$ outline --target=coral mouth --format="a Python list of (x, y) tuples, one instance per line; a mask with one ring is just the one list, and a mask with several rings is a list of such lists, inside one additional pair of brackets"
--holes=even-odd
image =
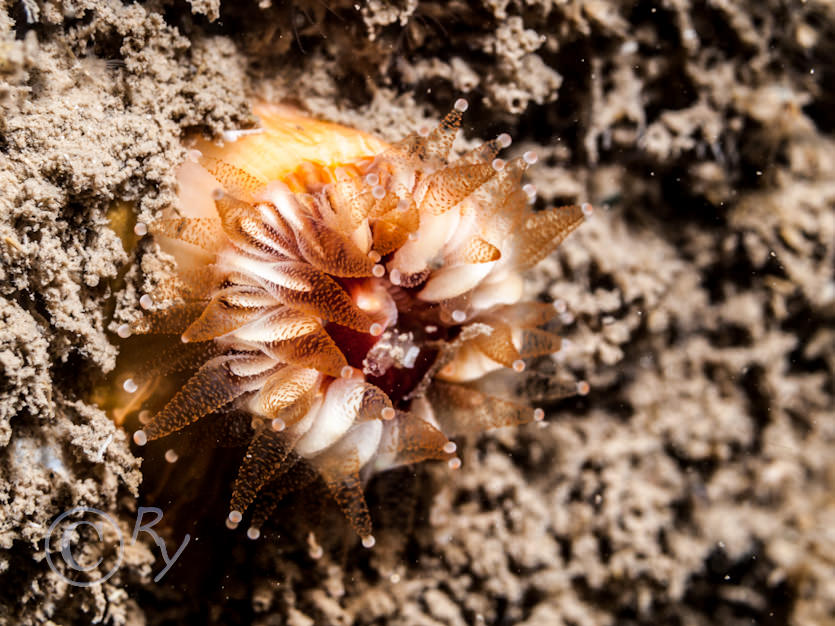
[(324, 328), (342, 352), (350, 366), (362, 372), (368, 382), (383, 390), (397, 409), (407, 412), (413, 395), (439, 360), (445, 345), (457, 338), (461, 326), (446, 324), (442, 321), (440, 307), (431, 305), (418, 299), (419, 286), (410, 288), (399, 287), (381, 279), (367, 279), (343, 279), (339, 281), (349, 293), (359, 291), (367, 281), (376, 283), (375, 288), (385, 290), (396, 304), (397, 314), (396, 323), (377, 336), (361, 332), (336, 323), (327, 323)]

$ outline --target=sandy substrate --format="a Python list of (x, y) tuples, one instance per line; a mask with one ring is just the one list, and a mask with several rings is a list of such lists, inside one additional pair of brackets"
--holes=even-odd
[[(835, 624), (835, 91), (835, 4), (820, 1), (652, 2), (489, 0), (445, 3), (333, 2), (254, 3), (78, 1), (59, 4), (22, 0), (0, 6), (0, 623), (212, 623), (461, 625), (466, 624)], [(95, 507), (112, 516), (123, 537), (131, 538), (143, 476), (125, 435), (92, 400), (118, 362), (117, 325), (137, 315), (137, 299), (167, 264), (152, 241), (129, 235), (134, 219), (151, 220), (175, 200), (174, 169), (184, 159), (183, 136), (252, 126), (247, 101), (253, 96), (290, 101), (314, 114), (395, 139), (440, 116), (463, 94), (470, 102), (462, 145), (506, 130), (514, 136), (512, 154), (535, 148), (541, 161), (529, 174), (543, 204), (591, 200), (598, 212), (530, 277), (530, 291), (564, 302), (563, 331), (573, 344), (537, 366), (544, 373), (568, 371), (592, 383), (589, 397), (547, 406), (547, 424), (493, 432), (464, 445), (462, 470), (450, 477), (444, 467), (425, 467), (397, 479), (412, 495), (407, 504), (379, 514), (379, 547), (329, 549), (317, 560), (293, 533), (252, 544), (239, 533), (194, 538), (169, 576), (154, 584), (163, 561), (149, 534), (126, 546), (115, 574), (101, 585), (69, 586), (45, 561), (44, 542), (53, 519), (74, 506)], [(84, 562), (115, 563), (119, 532), (113, 529), (85, 545)]]

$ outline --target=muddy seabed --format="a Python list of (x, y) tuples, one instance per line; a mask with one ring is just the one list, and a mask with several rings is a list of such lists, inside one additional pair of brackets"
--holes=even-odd
[[(650, 2), (511, 0), (363, 2), (151, 2), (21, 0), (0, 7), (0, 623), (113, 623), (396, 624), (400, 625), (835, 624), (835, 139), (835, 5), (828, 1)], [(164, 564), (149, 534), (126, 544), (120, 567), (105, 583), (84, 588), (69, 585), (45, 560), (44, 541), (53, 519), (75, 505), (106, 511), (129, 539), (143, 487), (137, 450), (92, 399), (116, 364), (120, 343), (114, 328), (138, 315), (138, 297), (170, 263), (150, 239), (131, 239), (132, 220), (150, 220), (175, 199), (175, 167), (185, 158), (182, 137), (252, 126), (247, 100), (254, 96), (290, 101), (316, 115), (395, 139), (442, 116), (461, 95), (470, 100), (461, 146), (506, 131), (514, 137), (511, 155), (534, 148), (541, 160), (529, 173), (543, 204), (591, 200), (597, 213), (530, 277), (530, 291), (564, 301), (563, 332), (573, 343), (536, 367), (586, 377), (593, 387), (589, 397), (547, 406), (546, 424), (492, 432), (463, 444), (463, 468), (450, 477), (445, 466), (425, 466), (397, 478), (410, 494), (408, 512), (379, 513), (380, 541), (370, 552), (350, 542), (313, 560), (309, 546), (291, 533), (251, 543), (240, 531), (198, 536), (163, 580), (152, 582)], [(83, 561), (111, 563), (120, 534), (113, 530), (84, 545)], [(226, 498), (228, 481), (211, 483)]]

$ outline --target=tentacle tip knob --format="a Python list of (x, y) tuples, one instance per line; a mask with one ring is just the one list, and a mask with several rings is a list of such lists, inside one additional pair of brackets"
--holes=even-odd
[(142, 430), (136, 430), (133, 435), (133, 440), (136, 445), (141, 446), (145, 446), (147, 442), (147, 437), (146, 433)]
[(241, 522), (242, 518), (242, 513), (236, 510), (232, 510), (228, 515), (228, 520), (232, 523), (236, 525)]
[(454, 310), (451, 315), (452, 319), (457, 323), (463, 323), (466, 319), (466, 313), (461, 310)]
[(138, 390), (138, 386), (136, 382), (131, 378), (129, 378), (124, 381), (123, 386), (124, 391), (128, 393), (134, 393)]
[(448, 454), (452, 454), (456, 452), (457, 450), (457, 446), (455, 442), (449, 441), (448, 442), (444, 444), (443, 449), (444, 452)]
[(384, 332), (384, 328), (381, 324), (374, 322), (369, 328), (369, 333), (373, 336), (379, 336)]
[[(171, 464), (175, 463), (179, 457), (176, 451), (172, 449), (168, 449), (165, 453), (164, 457), (166, 461)], [(136, 433), (141, 432), (140, 430)]]
[(593, 208), (591, 204), (587, 203), (583, 203), (582, 205), (581, 203), (581, 210), (584, 216), (587, 218), (591, 217), (593, 213)]
[(388, 421), (394, 419), (396, 412), (394, 408), (389, 407), (385, 407), (381, 412), (381, 419)]
[(522, 372), (524, 371), (526, 366), (524, 361), (520, 359), (516, 359), (512, 364), (512, 368), (517, 372)]
[(577, 391), (578, 395), (585, 396), (590, 392), (590, 384), (586, 381), (579, 381), (577, 384)]
[(454, 457), (447, 462), (449, 469), (453, 470), (457, 470), (461, 467), (462, 463), (461, 459), (457, 457)]
[(533, 417), (534, 421), (539, 422), (543, 421), (545, 417), (545, 415), (544, 410), (540, 408), (536, 408), (533, 412)]
[(462, 113), (468, 110), (469, 105), (467, 100), (463, 98), (458, 98), (454, 104), (454, 109)]
[(374, 547), (376, 543), (376, 538), (372, 535), (365, 535), (361, 540), (363, 547), (369, 549)]
[(533, 151), (526, 151), (522, 156), (523, 160), (529, 165), (532, 165), (536, 163), (538, 159), (538, 155)]
[(121, 324), (117, 329), (117, 334), (120, 338), (124, 339), (130, 337), (132, 333), (129, 324)]
[(256, 540), (260, 538), (261, 532), (259, 528), (254, 526), (248, 528), (246, 533), (248, 538), (251, 540)]
[(153, 300), (151, 296), (147, 294), (145, 294), (140, 298), (139, 303), (142, 308), (146, 310), (153, 306)]
[(139, 237), (144, 237), (148, 232), (148, 228), (146, 224), (142, 222), (137, 222), (133, 230), (134, 234)]
[(264, 426), (264, 422), (261, 418), (256, 416), (251, 419), (250, 424), (253, 431), (260, 431)]
[(286, 424), (284, 420), (280, 418), (276, 418), (271, 421), (271, 426), (274, 431), (279, 432), (283, 431), (286, 427)]
[(506, 148), (510, 146), (512, 142), (512, 138), (510, 134), (506, 133), (501, 133), (497, 138), (497, 142), (500, 148)]

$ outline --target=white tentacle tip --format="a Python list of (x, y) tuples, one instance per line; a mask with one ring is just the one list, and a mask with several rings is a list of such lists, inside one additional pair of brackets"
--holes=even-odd
[(542, 422), (544, 420), (545, 416), (544, 410), (540, 408), (536, 408), (533, 412), (533, 417), (534, 421), (538, 422)]
[(258, 134), (265, 132), (263, 128), (253, 128), (251, 129), (235, 129), (225, 130), (221, 132), (221, 137), (225, 143), (232, 143), (246, 136)]
[(116, 333), (120, 338), (124, 339), (130, 337), (132, 333), (129, 324), (121, 324), (117, 329)]
[(236, 510), (232, 510), (228, 515), (228, 520), (232, 523), (237, 525), (242, 519), (242, 513)]
[(124, 390), (128, 393), (134, 393), (138, 390), (138, 386), (132, 378), (127, 378), (122, 385)]
[(147, 441), (147, 437), (146, 433), (142, 430), (136, 430), (133, 435), (133, 440), (136, 445), (142, 446), (146, 445)]
[(148, 228), (146, 224), (142, 222), (137, 222), (133, 230), (135, 235), (139, 237), (145, 236), (148, 232)]
[(372, 535), (367, 535), (361, 538), (361, 542), (364, 547), (368, 549), (373, 548), (376, 544), (376, 538)]
[(586, 396), (590, 391), (590, 384), (586, 381), (579, 381), (576, 387), (578, 395), (582, 396)]
[(253, 541), (259, 539), (261, 532), (259, 528), (254, 526), (248, 528), (246, 533), (248, 538)]
[(463, 98), (458, 98), (454, 104), (454, 108), (458, 111), (463, 113), (468, 110), (469, 105), (467, 100)]

